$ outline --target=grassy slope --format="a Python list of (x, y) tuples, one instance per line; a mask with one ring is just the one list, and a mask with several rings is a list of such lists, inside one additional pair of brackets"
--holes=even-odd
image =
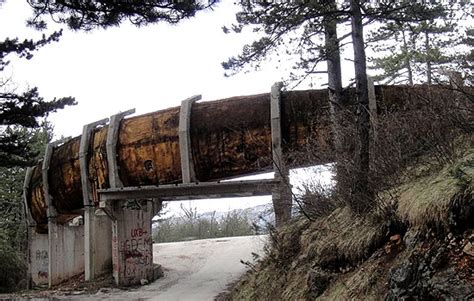
[[(394, 214), (389, 218), (362, 218), (355, 216), (346, 208), (338, 208), (330, 214), (313, 222), (300, 218), (272, 236), (272, 244), (268, 248), (264, 258), (238, 282), (227, 298), (231, 300), (291, 300), (310, 299), (333, 300), (356, 299), (397, 299), (403, 296), (414, 296), (420, 298), (474, 296), (474, 258), (463, 251), (474, 237), (473, 231), (474, 149), (471, 145), (462, 158), (435, 171), (421, 169), (417, 176), (397, 189), (398, 201)], [(390, 224), (394, 219), (403, 226), (394, 229)]]

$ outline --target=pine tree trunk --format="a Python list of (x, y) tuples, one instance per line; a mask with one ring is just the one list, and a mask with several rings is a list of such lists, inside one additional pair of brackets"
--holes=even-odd
[(369, 105), (368, 86), (366, 68), (366, 59), (364, 43), (362, 17), (359, 0), (350, 0), (351, 14), (352, 36), (354, 52), (354, 62), (356, 85), (356, 94), (358, 107), (357, 110), (357, 128), (358, 138), (355, 159), (354, 181), (352, 191), (353, 196), (350, 204), (353, 210), (357, 213), (362, 213), (371, 207), (373, 203), (373, 198), (370, 192), (369, 181), (369, 176), (370, 158), (369, 154), (370, 144), (370, 124)]
[(401, 28), (402, 32), (403, 41), (405, 56), (405, 67), (407, 68), (408, 76), (408, 82), (410, 86), (413, 86), (413, 74), (410, 62), (410, 58), (408, 55), (409, 52), (407, 43), (406, 38), (405, 32), (403, 28)]
[(426, 59), (427, 77), (427, 84), (430, 85), (432, 84), (432, 70), (430, 56), (430, 49), (429, 38), (429, 34), (426, 30), (425, 35), (425, 45)]
[[(337, 22), (335, 18), (327, 15), (324, 20), (326, 58), (327, 62), (328, 80), (328, 84), (329, 102), (330, 106), (334, 145), (337, 153), (341, 151), (342, 147), (341, 134), (341, 116), (344, 104), (342, 98), (342, 89), (341, 68), (339, 43), (337, 33)], [(332, 10), (336, 7), (336, 2), (332, 1), (328, 8)]]

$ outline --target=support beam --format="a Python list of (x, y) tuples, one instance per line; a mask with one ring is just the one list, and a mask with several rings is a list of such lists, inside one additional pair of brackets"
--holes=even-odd
[(79, 158), (81, 178), (83, 201), (84, 206), (94, 206), (91, 183), (88, 179), (89, 170), (88, 169), (88, 151), (90, 144), (91, 137), (94, 129), (99, 126), (105, 125), (110, 119), (106, 118), (93, 123), (88, 124), (83, 127), (83, 132), (81, 138), (79, 150)]
[(110, 121), (107, 136), (106, 145), (107, 159), (109, 175), (110, 186), (113, 188), (124, 186), (123, 185), (120, 180), (118, 169), (116, 147), (118, 139), (120, 124), (123, 118), (128, 115), (135, 113), (135, 108), (127, 111), (119, 113), (110, 117)]
[(270, 99), (271, 111), (270, 109), (271, 127), (272, 153), (273, 165), (275, 172), (275, 177), (284, 175), (284, 172), (282, 169), (283, 165), (282, 148), (281, 118), (281, 103), (280, 105), (282, 83), (278, 82), (273, 85), (271, 89)]
[(98, 190), (101, 200), (111, 201), (137, 199), (145, 199), (158, 198), (167, 201), (174, 201), (194, 199), (204, 199), (219, 198), (240, 197), (270, 195), (275, 186), (281, 182), (271, 179), (269, 180), (253, 180), (239, 181), (217, 182), (205, 182), (185, 184), (154, 186), (130, 187), (102, 190)]
[(89, 180), (88, 157), (88, 151), (93, 132), (96, 127), (105, 125), (109, 119), (107, 118), (84, 126), (80, 142), (79, 155), (84, 212), (84, 272), (86, 281), (94, 280), (95, 276), (103, 272), (104, 267), (108, 266), (111, 261), (111, 246), (106, 242), (111, 240), (111, 233), (112, 231), (110, 222), (106, 216), (96, 216), (95, 213), (96, 208), (93, 198), (92, 186)]
[(283, 156), (282, 143), (281, 118), (281, 93), (282, 83), (278, 82), (272, 86), (270, 95), (271, 115), (271, 127), (272, 149), (272, 156), (274, 172), (274, 177), (280, 184), (275, 187), (272, 194), (272, 198), (274, 209), (276, 226), (279, 227), (288, 221), (291, 217), (291, 210), (292, 202), (291, 187), (289, 181), (289, 172), (285, 164)]
[(373, 133), (374, 141), (378, 140), (377, 139), (377, 111), (376, 96), (375, 92), (374, 79), (368, 75), (367, 79), (368, 85), (369, 106), (371, 124)]
[(36, 223), (31, 214), (31, 212), (28, 205), (27, 196), (30, 186), (31, 178), (33, 170), (33, 168), (32, 167), (28, 167), (26, 171), (25, 176), (23, 188), (23, 199), (25, 214), (27, 225), (29, 227), (36, 227)]
[(57, 212), (53, 206), (51, 197), (49, 191), (49, 171), (50, 163), (53, 151), (53, 149), (66, 141), (70, 139), (69, 137), (47, 144), (43, 161), (42, 168), (42, 172), (43, 190), (47, 208), (48, 223), (50, 218), (57, 218)]
[(190, 126), (192, 106), (194, 102), (199, 100), (203, 97), (200, 95), (196, 95), (182, 101), (181, 106), (180, 112), (178, 133), (179, 133), (180, 158), (181, 162), (182, 180), (183, 183), (188, 183), (196, 181), (194, 166), (191, 147)]

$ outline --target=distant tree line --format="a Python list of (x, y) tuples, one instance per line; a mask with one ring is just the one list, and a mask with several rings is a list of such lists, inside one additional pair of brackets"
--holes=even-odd
[(264, 230), (258, 228), (244, 211), (230, 211), (220, 217), (216, 216), (216, 211), (210, 214), (202, 215), (198, 214), (196, 208), (186, 208), (181, 205), (182, 213), (180, 216), (176, 217), (163, 218), (156, 221), (153, 230), (153, 241), (156, 243), (185, 241), (189, 240), (215, 238), (224, 237), (243, 236), (259, 234), (263, 234)]

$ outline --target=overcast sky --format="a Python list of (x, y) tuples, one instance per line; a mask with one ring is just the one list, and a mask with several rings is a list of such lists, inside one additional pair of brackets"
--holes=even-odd
[[(285, 73), (272, 68), (226, 78), (220, 63), (233, 55), (237, 54), (246, 41), (252, 39), (251, 35), (225, 35), (220, 28), (224, 25), (228, 25), (235, 20), (235, 9), (231, 1), (225, 1), (216, 7), (215, 11), (197, 13), (197, 17), (190, 20), (186, 20), (177, 25), (162, 24), (138, 28), (126, 23), (117, 28), (102, 30), (95, 30), (89, 33), (65, 31), (59, 42), (48, 45), (40, 49), (31, 60), (12, 59), (12, 63), (6, 71), (20, 87), (26, 85), (37, 86), (42, 96), (46, 98), (69, 96), (77, 97), (78, 105), (51, 115), (50, 120), (54, 123), (56, 135), (80, 135), (83, 125), (131, 108), (136, 108), (137, 115), (179, 105), (181, 100), (196, 94), (203, 94), (203, 100), (212, 100), (232, 96), (268, 92), (274, 82), (280, 80)], [(31, 14), (25, 0), (8, 0), (0, 9), (0, 38), (11, 37), (28, 38), (39, 34), (33, 30), (25, 27), (25, 20)]]
[[(223, 1), (213, 11), (198, 13), (197, 17), (174, 25), (162, 24), (137, 28), (125, 22), (118, 28), (88, 32), (72, 32), (65, 29), (60, 41), (41, 48), (31, 60), (11, 58), (11, 63), (2, 75), (11, 77), (18, 89), (37, 86), (44, 99), (66, 96), (74, 96), (79, 104), (52, 114), (48, 119), (54, 124), (56, 136), (79, 136), (84, 125), (132, 108), (136, 108), (136, 115), (180, 105), (181, 100), (196, 94), (203, 94), (203, 101), (235, 96), (269, 92), (271, 85), (288, 75), (288, 70), (285, 66), (268, 64), (263, 69), (226, 78), (220, 63), (233, 55), (238, 54), (243, 45), (254, 38), (253, 34), (225, 35), (220, 27), (234, 23), (236, 9), (231, 1)], [(25, 21), (30, 15), (29, 7), (25, 0), (7, 0), (0, 8), (0, 39), (19, 37), (20, 39), (38, 37), (40, 33), (25, 27)], [(241, 208), (268, 202), (269, 197), (234, 201), (196, 201), (199, 211), (216, 210), (222, 211), (231, 208)], [(308, 88), (303, 84), (299, 88)]]

